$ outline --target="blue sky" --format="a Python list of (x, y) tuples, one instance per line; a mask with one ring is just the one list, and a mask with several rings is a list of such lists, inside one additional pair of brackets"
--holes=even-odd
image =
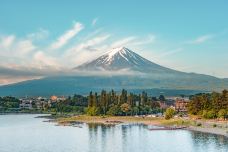
[(131, 0), (117, 1), (85, 1), (76, 1), (70, 0), (66, 1), (42, 0), (37, 1), (23, 0), (18, 1), (6, 0), (0, 0), (0, 84), (6, 84), (58, 73), (64, 69), (69, 69), (98, 56), (114, 47), (125, 46), (152, 61), (157, 63), (177, 70), (207, 74), (219, 77), (228, 77), (228, 38), (228, 1), (224, 0), (193, 0), (189, 1), (177, 0), (167, 1), (163, 0), (159, 1), (152, 0), (135, 2)]

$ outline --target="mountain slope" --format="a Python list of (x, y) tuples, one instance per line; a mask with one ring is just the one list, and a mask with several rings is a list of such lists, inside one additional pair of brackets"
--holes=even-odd
[(144, 58), (132, 51), (127, 48), (123, 47), (119, 48), (116, 48), (108, 52), (96, 59), (92, 61), (81, 65), (75, 68), (75, 69), (80, 70), (85, 70), (83, 71), (90, 70), (97, 70), (116, 71), (126, 69), (124, 70), (139, 71), (145, 73), (152, 73), (177, 72), (177, 71), (161, 66), (150, 61)]
[[(228, 88), (228, 81), (223, 81), (219, 79), (211, 79), (213, 78), (204, 79), (204, 77), (200, 77), (192, 79), (182, 79), (168, 78), (164, 79), (147, 77), (133, 76), (67, 76), (65, 77), (49, 77), (41, 79), (27, 81), (9, 85), (1, 86), (0, 89), (0, 96), (4, 96), (8, 95), (21, 97), (24, 96), (41, 96), (62, 95), (69, 96), (67, 95), (80, 94), (87, 95), (91, 91), (95, 91), (99, 92), (103, 89), (109, 90), (112, 89), (119, 91), (124, 88), (132, 92), (139, 93), (143, 90), (154, 90), (147, 93), (153, 95), (158, 95), (153, 92), (160, 93), (155, 90), (160, 90), (166, 94), (172, 95), (183, 94), (189, 94), (202, 91), (207, 91), (214, 90), (219, 91), (225, 88)], [(172, 94), (168, 93), (172, 91)]]

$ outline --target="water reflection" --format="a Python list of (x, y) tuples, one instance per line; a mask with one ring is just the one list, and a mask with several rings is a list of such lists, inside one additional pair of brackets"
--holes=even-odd
[(148, 126), (140, 124), (129, 124), (109, 125), (95, 124), (75, 123), (74, 126), (56, 126), (53, 123), (43, 122), (44, 119), (40, 118), (34, 119), (33, 115), (0, 116), (0, 152), (10, 152), (14, 151), (19, 152), (72, 152), (181, 152), (228, 152), (228, 139), (222, 136), (215, 135), (196, 132), (191, 132), (186, 130), (170, 131), (152, 131), (148, 130)]
[(196, 132), (192, 131), (191, 134), (192, 139), (194, 146), (194, 147), (198, 148), (197, 147), (201, 149), (210, 149), (212, 147), (216, 147), (214, 148), (218, 150), (225, 147), (227, 147), (224, 149), (228, 149), (228, 141), (227, 137), (225, 137), (221, 135), (209, 134), (198, 132)]

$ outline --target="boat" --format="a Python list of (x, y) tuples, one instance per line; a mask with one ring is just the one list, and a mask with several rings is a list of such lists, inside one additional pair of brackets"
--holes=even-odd
[(184, 126), (180, 126), (182, 127), (167, 127), (153, 128), (149, 128), (150, 131), (163, 130), (178, 130), (185, 129), (188, 127)]

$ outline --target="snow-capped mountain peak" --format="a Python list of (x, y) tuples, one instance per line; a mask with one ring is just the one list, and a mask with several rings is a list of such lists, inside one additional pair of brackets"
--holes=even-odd
[(105, 54), (102, 56), (106, 58), (104, 61), (104, 63), (111, 64), (115, 58), (115, 56), (117, 56), (121, 57), (127, 61), (129, 61), (127, 57), (128, 54), (131, 54), (131, 51), (128, 49), (124, 47), (118, 47), (120, 48), (115, 48), (110, 51), (105, 53)]
[(138, 71), (147, 73), (151, 71), (153, 72), (154, 71), (158, 72), (159, 71), (165, 71), (170, 70), (170, 69), (163, 67), (152, 62), (142, 57), (129, 49), (125, 47), (121, 47), (119, 48), (115, 48), (110, 51), (107, 52), (101, 56), (96, 59), (92, 61), (81, 65), (75, 68), (75, 69), (80, 70), (94, 70), (92, 71), (103, 70), (114, 71), (118, 70), (127, 69), (134, 71)]

